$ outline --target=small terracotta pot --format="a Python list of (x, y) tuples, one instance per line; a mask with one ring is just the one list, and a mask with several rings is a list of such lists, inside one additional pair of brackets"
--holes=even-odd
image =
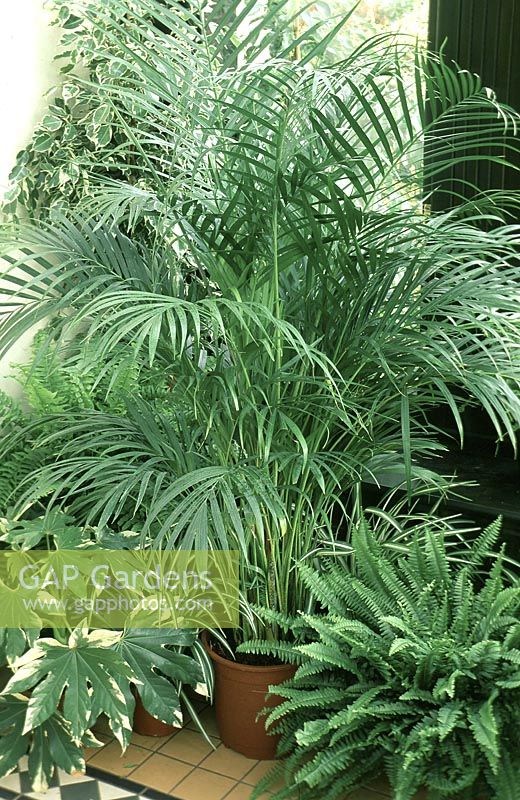
[(281, 683), (294, 675), (296, 668), (292, 665), (255, 666), (242, 664), (222, 657), (212, 649), (206, 631), (201, 636), (205, 647), (213, 662), (215, 673), (215, 706), (217, 723), (221, 739), (224, 745), (250, 758), (258, 760), (269, 760), (275, 758), (279, 736), (268, 734), (265, 729), (265, 718), (256, 719), (262, 709), (267, 707), (271, 708), (280, 704), (281, 699), (271, 696), (266, 698), (269, 686)]
[(178, 728), (163, 722), (152, 716), (145, 708), (138, 694), (134, 692), (136, 702), (133, 723), (133, 729), (136, 733), (144, 736), (161, 737), (171, 736)]

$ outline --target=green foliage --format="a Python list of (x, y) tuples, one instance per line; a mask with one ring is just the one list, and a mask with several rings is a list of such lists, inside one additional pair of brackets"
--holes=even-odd
[[(103, 12), (110, 22), (109, 29), (119, 26), (121, 44), (103, 33), (102, 28), (92, 32), (85, 15), (74, 13), (74, 6), (67, 0), (52, 0), (49, 6), (54, 13), (54, 23), (63, 28), (58, 59), (60, 63), (60, 85), (29, 145), (19, 153), (10, 176), (10, 186), (5, 198), (4, 211), (13, 214), (22, 208), (32, 216), (45, 216), (57, 209), (70, 208), (83, 196), (92, 192), (92, 173), (133, 182), (133, 168), (140, 152), (128, 138), (120, 120), (122, 115), (132, 114), (131, 102), (125, 99), (124, 92), (129, 77), (122, 61), (115, 63), (125, 54), (125, 40), (134, 31), (132, 10), (139, 7), (138, 3), (127, 3), (123, 14), (115, 4), (103, 3)], [(123, 92), (115, 105), (106, 102), (99, 90), (103, 83), (116, 78)], [(153, 25), (142, 27), (137, 45), (142, 58), (153, 48)], [(160, 149), (150, 145), (150, 156), (160, 159)], [(148, 133), (143, 125), (143, 137)], [(109, 49), (112, 57), (106, 57)]]
[[(126, 43), (130, 42), (145, 64), (161, 58), (161, 46), (166, 37), (174, 47), (176, 27), (194, 25), (194, 34), (201, 28), (195, 5), (164, 0), (157, 4), (157, 11), (138, 0), (121, 4), (120, 0), (105, 0), (99, 10), (105, 25), (92, 28), (86, 11), (100, 5), (93, 0), (73, 4), (68, 0), (48, 0), (54, 21), (62, 30), (59, 52), (60, 82), (53, 92), (46, 112), (27, 147), (18, 153), (3, 206), (8, 216), (26, 212), (32, 217), (45, 217), (57, 210), (67, 211), (83, 199), (95, 194), (98, 179), (123, 180), (134, 188), (136, 203), (146, 203), (150, 182), (139, 163), (144, 155), (157, 170), (170, 168), (168, 155), (155, 137), (153, 112), (149, 122), (141, 117), (142, 107), (132, 95), (134, 76), (125, 63), (128, 55)], [(270, 39), (272, 55), (291, 54), (295, 39), (303, 37), (300, 48), (305, 56), (319, 44), (322, 36), (333, 29), (345, 13), (345, 4), (336, 0), (309, 4), (294, 0), (257, 1), (250, 10), (257, 19), (268, 16), (263, 35)], [(362, 0), (348, 25), (343, 26), (331, 40), (323, 57), (326, 63), (333, 63), (348, 57), (353, 49), (372, 36), (387, 31), (418, 34), (417, 19), (425, 20), (424, 0), (401, 0), (383, 8)], [(208, 23), (221, 24), (227, 20), (227, 28), (233, 35), (227, 36), (223, 48), (231, 58), (234, 54), (240, 17), (233, 3), (201, 3), (200, 16), (209, 15)], [(108, 99), (103, 86), (117, 80), (120, 91)], [(179, 19), (172, 32), (170, 20), (160, 13), (172, 9)], [(140, 230), (148, 236), (155, 223), (153, 212)]]
[[(5, 393), (0, 391), (0, 439), (5, 447), (5, 457), (0, 460), (0, 516), (5, 515), (14, 492), (26, 476), (43, 464), (40, 451), (33, 447), (34, 438), (25, 428), (28, 420), (20, 405), (9, 397)], [(14, 440), (20, 438), (20, 443), (15, 447)]]
[(69, 721), (72, 739), (79, 744), (88, 730), (101, 713), (106, 713), (115, 735), (123, 747), (129, 743), (133, 708), (128, 702), (122, 687), (123, 682), (128, 682), (134, 678), (131, 670), (112, 647), (121, 635), (107, 631), (87, 631), (77, 628), (66, 643), (50, 638), (41, 639), (13, 665), (15, 672), (2, 693), (9, 695), (31, 690), (23, 733), (33, 730), (52, 717), (62, 701), (64, 717)]
[(431, 798), (473, 799), (481, 794), (502, 800), (518, 797), (518, 772), (520, 768), (517, 733), (520, 720), (520, 584), (505, 582), (501, 555), (488, 568), (489, 552), (499, 537), (499, 521), (485, 530), (472, 546), (466, 559), (450, 561), (442, 533), (432, 533), (411, 543), (407, 554), (396, 560), (384, 550), (364, 523), (351, 536), (356, 566), (354, 575), (334, 561), (325, 562), (320, 573), (305, 565), (299, 566), (306, 586), (325, 611), (318, 615), (302, 614), (291, 623), (298, 642), (291, 647), (259, 642), (246, 643), (244, 650), (274, 654), (299, 664), (295, 677), (272, 690), (282, 703), (266, 717), (272, 731), (282, 733), (279, 751), (285, 763), (258, 785), (254, 796), (259, 796), (282, 773), (286, 784), (273, 797), (315, 798), (317, 791), (324, 800), (336, 800), (384, 771), (390, 780), (396, 800), (411, 800), (423, 785)]
[(24, 630), (13, 628), (0, 628), (0, 664), (4, 665), (12, 663), (25, 652), (28, 647), (31, 647), (40, 632), (37, 630)]
[[(334, 63), (349, 57), (352, 52), (370, 38), (391, 33), (410, 36), (425, 41), (427, 32), (428, 4), (426, 0), (392, 0), (388, 3), (383, 0), (358, 0), (355, 13), (336, 35), (322, 58), (323, 63)], [(313, 3), (305, 3), (301, 0), (292, 0), (284, 11), (289, 29), (291, 16), (298, 10), (302, 10), (301, 18), (291, 23), (298, 26), (300, 30), (311, 29), (322, 20), (327, 20), (326, 30), (332, 29), (345, 10), (345, 3), (340, 0), (319, 0)], [(271, 49), (273, 56), (277, 55), (288, 42), (287, 30)], [(268, 5), (275, 7), (277, 0), (268, 0)], [(310, 46), (307, 40), (302, 46), (303, 52)]]
[[(46, 787), (55, 765), (67, 770), (83, 769), (82, 745), (100, 746), (91, 731), (101, 714), (106, 714), (112, 730), (124, 750), (129, 742), (136, 694), (140, 696), (146, 711), (170, 724), (181, 726), (183, 718), (181, 699), (188, 714), (210, 741), (187, 694), (188, 687), (212, 699), (214, 682), (211, 662), (202, 650), (196, 630), (166, 630), (90, 631), (80, 626), (69, 635), (61, 629), (41, 637), (39, 630), (4, 629), (0, 631), (0, 659), (13, 673), (0, 698), (0, 778), (11, 770), (16, 762), (3, 749), (11, 746), (11, 732), (21, 739), (16, 752), (29, 753), (29, 770), (34, 787)], [(51, 508), (41, 517), (0, 520), (0, 541), (15, 549), (30, 550), (38, 549), (113, 548), (135, 548), (140, 538), (135, 532), (79, 527), (73, 517)], [(16, 728), (10, 715), (2, 716), (2, 708), (20, 698), (19, 692), (30, 693), (29, 699), (16, 706)], [(52, 731), (56, 741), (50, 749), (46, 739)]]
[[(139, 393), (141, 379), (144, 385), (151, 376), (141, 376), (142, 366), (131, 346), (120, 348), (109, 370), (97, 369), (94, 373), (90, 359), (91, 342), (85, 341), (79, 336), (72, 338), (63, 348), (55, 339), (52, 325), (48, 325), (35, 335), (32, 345), (32, 357), (28, 363), (12, 366), (13, 373), (23, 389), (24, 398), (30, 407), (30, 415), (38, 417), (62, 413), (76, 409), (95, 409), (112, 413), (122, 413), (126, 411), (125, 400)], [(154, 375), (155, 382), (159, 388), (160, 376)]]
[[(111, 108), (123, 98), (133, 106), (120, 123), (135, 146), (150, 134), (163, 155), (157, 163), (142, 149), (135, 165), (146, 181), (146, 190), (137, 193), (135, 183), (104, 182), (75, 209), (48, 222), (15, 225), (1, 236), (0, 250), (10, 265), (3, 289), (15, 310), (0, 327), (2, 353), (36, 323), (51, 316), (62, 370), (77, 364), (97, 381), (117, 370), (124, 350), (168, 384), (160, 402), (143, 396), (140, 379), (125, 414), (103, 407), (61, 410), (40, 421), (40, 445), (60, 454), (27, 476), (17, 491), (16, 513), (31, 511), (43, 495), (85, 524), (136, 529), (162, 547), (238, 547), (243, 554), (243, 599), (282, 613), (308, 607), (308, 590), (294, 567), (324, 537), (333, 541), (345, 517), (345, 496), (365, 479), (395, 473), (409, 493), (447, 488), (444, 478), (417, 465), (420, 456), (437, 454), (441, 447), (426, 419), (430, 407), (447, 402), (463, 434), (460, 411), (466, 404), (482, 405), (495, 425), (497, 436), (515, 441), (520, 418), (520, 363), (513, 356), (520, 343), (518, 303), (518, 226), (508, 224), (516, 193), (479, 195), (450, 212), (427, 217), (416, 210), (423, 179), (442, 193), (446, 164), (473, 160), (504, 161), (518, 151), (517, 113), (501, 105), (477, 77), (397, 42), (373, 41), (335, 65), (313, 66), (329, 44), (328, 36), (294, 56), (294, 40), (273, 60), (264, 59), (287, 3), (262, 17), (252, 3), (218, 2), (200, 14), (178, 4), (139, 0), (122, 27), (110, 14), (129, 5), (115, 0), (108, 5), (81, 3), (93, 56), (97, 36), (125, 52), (103, 51), (109, 64), (125, 70), (125, 85), (109, 74), (96, 91)], [(145, 241), (126, 233), (154, 215), (154, 235)], [(411, 175), (409, 156), (424, 145), (431, 158)], [(70, 357), (67, 343), (79, 336), (89, 344)], [(139, 46), (145, 30), (154, 43), (142, 58)], [(243, 21), (249, 23), (250, 34), (238, 34)], [(244, 628), (254, 626), (253, 616), (244, 615)]]
[(67, 637), (51, 638), (17, 632), (16, 641), (10, 641), (13, 658), (9, 666), (14, 673), (0, 695), (0, 778), (17, 768), (20, 757), (29, 754), (29, 772), (36, 791), (46, 790), (56, 765), (68, 772), (85, 769), (82, 746), (101, 746), (91, 731), (101, 714), (106, 714), (111, 728), (124, 750), (129, 744), (135, 701), (131, 687), (135, 688), (145, 707), (153, 715), (179, 727), (183, 723), (179, 698), (188, 686), (207, 696), (212, 691), (212, 679), (202, 667), (198, 657), (197, 632), (185, 630), (135, 630), (123, 632), (91, 631), (79, 627)]
[[(217, 26), (228, 21), (222, 32), (226, 52), (233, 58), (236, 48), (233, 34), (241, 21), (233, 4), (204, 2), (200, 4), (159, 0), (154, 6), (140, 0), (106, 0), (101, 4), (94, 0), (72, 3), (68, 0), (49, 0), (48, 5), (62, 32), (57, 60), (60, 65), (60, 81), (47, 110), (29, 145), (18, 153), (3, 206), (4, 213), (14, 216), (27, 212), (31, 218), (46, 218), (59, 210), (66, 213), (80, 201), (96, 194), (99, 179), (124, 181), (134, 188), (135, 202), (146, 204), (151, 183), (141, 164), (148, 162), (155, 172), (171, 170), (170, 148), (164, 150), (162, 141), (156, 138), (153, 111), (150, 116), (150, 124), (141, 116), (142, 102), (151, 99), (150, 91), (146, 91), (137, 102), (133, 94), (135, 75), (126, 63), (130, 50), (142, 65), (159, 63), (163, 56), (162, 48), (166, 40), (170, 47), (185, 46), (182, 36), (200, 42), (201, 21)], [(146, 238), (154, 231), (156, 209), (152, 205), (144, 225), (139, 225), (139, 233)], [(273, 38), (285, 27), (285, 17), (272, 17)], [(120, 87), (117, 95), (108, 98), (103, 87), (115, 83)], [(182, 154), (178, 153), (177, 171), (183, 168)], [(92, 13), (102, 23), (92, 26), (90, 18)], [(282, 0), (281, 7), (287, 6), (288, 0)], [(318, 29), (327, 23), (323, 19)], [(262, 35), (269, 37), (265, 28)]]
[[(143, 396), (163, 410), (168, 398), (168, 375), (155, 368), (148, 368), (140, 362), (131, 344), (122, 346), (108, 369), (98, 364), (94, 370), (90, 355), (92, 344), (77, 337), (70, 339), (62, 350), (55, 340), (52, 326), (48, 325), (36, 334), (33, 341), (31, 358), (26, 365), (12, 365), (12, 376), (17, 379), (23, 391), (23, 401), (17, 402), (0, 392), (0, 445), (2, 456), (0, 463), (0, 514), (7, 514), (33, 473), (47, 464), (56, 462), (59, 456), (56, 446), (46, 439), (59, 430), (62, 416), (85, 409), (124, 416), (133, 397)], [(38, 504), (42, 505), (46, 497), (53, 489), (52, 485), (39, 493)]]
[[(423, 182), (442, 193), (446, 164), (479, 160), (502, 163), (518, 153), (517, 113), (501, 105), (477, 77), (383, 36), (332, 64), (325, 56), (333, 36), (288, 18), (289, 0), (260, 12), (255, 1), (222, 0), (199, 7), (155, 0), (78, 0), (71, 13), (62, 1), (69, 62), (85, 62), (88, 78), (73, 77), (16, 169), (14, 196), (40, 222), (16, 216), (0, 237), (6, 304), (0, 331), (0, 355), (42, 320), (52, 319), (52, 330), (37, 337), (33, 362), (22, 374), (32, 415), (6, 409), (13, 436), (2, 435), (0, 461), (37, 450), (39, 462), (11, 470), (5, 500), (15, 505), (4, 532), (10, 546), (42, 545), (50, 512), (65, 510), (70, 522), (52, 516), (63, 537), (133, 528), (132, 546), (240, 548), (242, 557), (243, 631), (258, 627), (252, 603), (266, 606), (265, 627), (273, 640), (293, 629), (306, 643), (278, 645), (279, 655), (302, 662), (294, 683), (280, 689), (287, 701), (270, 719), (282, 728), (282, 754), (303, 800), (319, 792), (332, 799), (384, 766), (400, 800), (409, 799), (422, 781), (439, 797), (471, 791), (481, 778), (504, 800), (518, 761), (508, 733), (519, 726), (516, 678), (518, 589), (502, 587), (499, 561), (482, 589), (475, 573), (498, 531), (487, 532), (464, 569), (446, 560), (442, 537), (430, 532), (395, 566), (363, 530), (353, 540), (358, 576), (353, 578), (332, 564), (323, 576), (297, 566), (325, 538), (333, 543), (346, 516), (345, 495), (367, 478), (396, 472), (409, 494), (446, 488), (441, 476), (418, 467), (418, 458), (441, 449), (425, 418), (430, 407), (447, 402), (463, 435), (460, 411), (467, 403), (484, 406), (500, 437), (515, 441), (520, 419), (518, 272), (519, 227), (508, 223), (519, 197), (492, 192), (431, 218), (419, 212)], [(4, 642), (15, 674), (0, 709), (16, 700), (16, 719), (3, 715), (4, 731), (23, 738), (19, 751), (34, 750), (33, 777), (44, 786), (53, 770), (46, 726), (55, 726), (76, 747), (104, 708), (122, 744), (127, 742), (134, 687), (152, 713), (158, 714), (169, 686), (178, 693), (184, 676), (197, 686), (208, 665), (200, 646), (193, 641), (189, 665), (178, 641), (143, 633), (114, 635), (112, 646), (97, 645), (100, 634), (76, 631), (73, 648), (59, 636), (23, 643), (20, 633)], [(319, 600), (330, 613), (286, 618)], [(23, 687), (34, 689), (29, 701), (8, 694)], [(64, 677), (72, 662), (77, 668), (72, 692)], [(0, 763), (15, 768), (1, 746)], [(128, 544), (122, 534), (103, 543)]]
[[(67, 212), (79, 202), (97, 193), (99, 180), (124, 181), (133, 188), (133, 202), (149, 211), (137, 232), (146, 237), (152, 234), (160, 207), (154, 205), (149, 193), (153, 183), (140, 164), (144, 157), (158, 171), (171, 169), (171, 161), (155, 135), (153, 110), (149, 120), (141, 115), (143, 108), (132, 94), (135, 76), (126, 63), (128, 53), (126, 42), (131, 41), (139, 58), (152, 65), (162, 59), (162, 43), (167, 39), (175, 47), (175, 29), (170, 30), (171, 20), (159, 13), (171, 9), (178, 16), (177, 25), (193, 25), (194, 36), (201, 26), (195, 5), (160, 0), (156, 11), (148, 5), (135, 0), (122, 6), (120, 0), (106, 0), (99, 11), (104, 25), (92, 28), (88, 13), (98, 5), (95, 0), (73, 5), (69, 0), (48, 0), (55, 23), (63, 30), (59, 51), (60, 83), (54, 90), (45, 115), (36, 129), (29, 145), (18, 153), (2, 209), (9, 216), (27, 213), (32, 217), (46, 218), (57, 211)], [(309, 4), (294, 0), (255, 2), (248, 19), (267, 17), (263, 35), (270, 41), (272, 56), (294, 53), (294, 40), (302, 39), (295, 50), (306, 56), (319, 46), (322, 38), (334, 30), (345, 14), (345, 4), (336, 0)], [(363, 0), (345, 26), (341, 25), (321, 56), (323, 62), (331, 64), (349, 57), (354, 49), (369, 38), (389, 31), (424, 36), (425, 0), (401, 0), (383, 8)], [(217, 3), (215, 8), (208, 2), (201, 5), (201, 17), (208, 15), (207, 24), (221, 24), (227, 20), (227, 29), (234, 30), (241, 20), (234, 3)], [(238, 41), (236, 33), (226, 37), (222, 52), (233, 58)], [(107, 97), (103, 87), (116, 81), (120, 91)]]
[[(35, 791), (46, 791), (56, 766), (69, 773), (85, 770), (85, 762), (82, 748), (73, 741), (70, 727), (61, 714), (57, 713), (32, 732), (25, 731), (25, 725), (28, 701), (26, 697), (18, 696), (0, 697), (0, 730), (2, 734), (0, 752), (0, 776), (4, 776), (17, 769), (19, 761), (22, 756), (28, 755), (28, 767)], [(88, 733), (81, 744), (91, 747), (102, 746), (95, 738)]]
[(55, 509), (51, 509), (43, 516), (29, 519), (3, 520), (0, 526), (0, 541), (7, 543), (13, 549), (31, 550), (37, 548), (41, 545), (47, 549), (75, 549), (85, 544), (91, 540), (88, 531), (76, 525), (73, 518)]
[[(200, 666), (192, 657), (180, 651), (194, 644), (195, 638), (192, 631), (172, 630), (133, 629), (124, 633), (116, 647), (116, 651), (131, 668), (136, 680), (135, 687), (146, 709), (156, 718), (166, 723), (181, 727), (183, 716), (181, 708), (179, 691), (182, 683), (196, 687), (204, 694), (208, 694), (208, 688), (201, 685), (202, 673)], [(172, 680), (177, 685), (177, 692), (172, 692)]]

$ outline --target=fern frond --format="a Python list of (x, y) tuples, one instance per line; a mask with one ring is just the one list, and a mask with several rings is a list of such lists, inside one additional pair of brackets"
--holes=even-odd
[[(324, 603), (324, 613), (299, 615), (307, 641), (292, 643), (292, 650), (303, 659), (294, 677), (275, 690), (281, 704), (269, 712), (268, 721), (281, 736), (280, 753), (286, 766), (283, 789), (274, 793), (275, 800), (290, 796), (291, 788), (304, 800), (313, 800), (317, 790), (322, 798), (341, 797), (336, 792), (358, 789), (364, 778), (360, 764), (368, 764), (375, 772), (386, 771), (397, 800), (412, 800), (423, 786), (436, 797), (477, 796), (483, 791), (509, 799), (510, 777), (500, 777), (502, 763), (516, 763), (516, 731), (520, 722), (520, 603), (518, 583), (503, 589), (504, 561), (498, 557), (485, 581), (476, 569), (498, 528), (486, 532), (477, 544), (472, 568), (466, 559), (449, 561), (444, 536), (433, 533), (413, 541), (408, 553), (396, 560), (376, 544), (369, 530), (362, 526), (353, 543), (357, 574), (353, 576), (342, 562), (329, 563), (317, 573), (305, 566), (305, 582)], [(261, 787), (273, 788), (268, 780)]]
[(480, 568), (489, 557), (499, 539), (502, 527), (502, 517), (499, 517), (489, 525), (477, 538), (472, 544), (471, 551), (469, 555), (468, 562), (469, 567), (472, 572)]

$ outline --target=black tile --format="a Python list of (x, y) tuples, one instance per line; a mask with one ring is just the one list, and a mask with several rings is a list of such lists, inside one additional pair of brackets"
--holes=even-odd
[(146, 800), (176, 800), (172, 795), (164, 793), (154, 789), (149, 788), (145, 788), (142, 793), (143, 798)]
[[(50, 782), (50, 788), (60, 787), (61, 800), (101, 800), (101, 794), (98, 781), (117, 787), (126, 792), (131, 792), (133, 795), (121, 800), (176, 800), (170, 795), (144, 786), (127, 778), (123, 778), (87, 765), (86, 773), (90, 780), (60, 786), (57, 771)], [(19, 772), (21, 788), (21, 793), (0, 787), (0, 800), (28, 800), (27, 795), (33, 792), (28, 771)]]
[(99, 788), (97, 780), (94, 779), (74, 784), (70, 784), (61, 787), (61, 796), (62, 800), (100, 800)]
[[(137, 795), (141, 795), (144, 794), (145, 787), (141, 784), (133, 781), (129, 779), (120, 777), (87, 764), (86, 774), (90, 777), (95, 778), (96, 780), (116, 786), (126, 791), (133, 792)], [(171, 796), (165, 795), (164, 796), (172, 800)]]

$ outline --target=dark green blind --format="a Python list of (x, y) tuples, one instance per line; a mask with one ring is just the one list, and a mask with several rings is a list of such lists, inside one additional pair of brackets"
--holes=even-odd
[[(499, 100), (520, 111), (520, 0), (430, 0), (429, 37), (431, 49), (438, 50), (447, 39), (444, 49), (446, 56), (462, 67), (480, 75), (485, 85), (494, 89)], [(498, 165), (458, 165), (449, 174), (453, 191), (468, 197), (469, 190), (463, 186), (465, 180), (484, 190), (491, 188), (506, 189), (520, 189), (520, 174)], [(434, 199), (434, 208), (449, 205), (447, 197)]]

